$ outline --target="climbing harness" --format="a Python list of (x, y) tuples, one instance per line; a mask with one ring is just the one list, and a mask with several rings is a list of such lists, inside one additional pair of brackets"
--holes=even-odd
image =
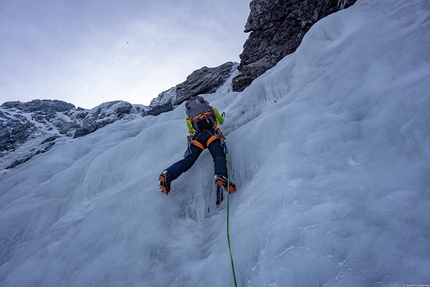
[(224, 137), (221, 130), (219, 128), (215, 127), (213, 127), (214, 132), (208, 131), (210, 130), (204, 131), (209, 133), (212, 135), (207, 139), (206, 143), (203, 143), (193, 138), (197, 138), (199, 133), (201, 133), (201, 131), (198, 131), (193, 137), (189, 136), (187, 136), (187, 140), (189, 145), (194, 145), (198, 147), (203, 150), (207, 147), (214, 141), (218, 139), (220, 139), (222, 144), (224, 141)]

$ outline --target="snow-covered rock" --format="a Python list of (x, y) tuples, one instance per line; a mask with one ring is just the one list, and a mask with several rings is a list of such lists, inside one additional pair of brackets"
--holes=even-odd
[(24, 103), (17, 101), (3, 103), (0, 107), (0, 170), (10, 169), (32, 158), (34, 155), (48, 151), (56, 144), (69, 142), (74, 138), (81, 137), (129, 115), (140, 117), (146, 107), (139, 105), (135, 105), (122, 101), (115, 101), (102, 104), (90, 110), (86, 110), (81, 108), (77, 108), (72, 104), (57, 100), (35, 100)]

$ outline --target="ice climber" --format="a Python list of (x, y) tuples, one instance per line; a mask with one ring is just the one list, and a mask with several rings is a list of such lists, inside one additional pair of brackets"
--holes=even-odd
[(219, 186), (223, 186), (231, 193), (236, 192), (236, 187), (232, 182), (228, 180), (228, 174), (226, 160), (226, 155), (224, 151), (224, 139), (221, 131), (218, 127), (218, 123), (223, 125), (224, 121), (224, 117), (201, 96), (191, 96), (186, 102), (186, 123), (189, 131), (188, 142), (188, 148), (184, 155), (184, 158), (175, 163), (162, 172), (159, 177), (160, 183), (160, 187), (163, 193), (167, 195), (170, 191), (171, 187), (171, 182), (176, 179), (184, 172), (190, 169), (204, 149), (207, 147), (213, 158), (215, 170), (215, 183)]

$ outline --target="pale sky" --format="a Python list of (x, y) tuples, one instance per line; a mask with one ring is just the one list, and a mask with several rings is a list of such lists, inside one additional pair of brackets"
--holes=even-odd
[(191, 72), (204, 66), (214, 67), (229, 61), (239, 62), (239, 58), (248, 35), (243, 32), (249, 12), (249, 0), (55, 0), (0, 0), (0, 103), (17, 100), (24, 102), (36, 99), (59, 99), (84, 108), (92, 108), (104, 102), (115, 100), (124, 100), (134, 104), (148, 105), (158, 94), (184, 81)]

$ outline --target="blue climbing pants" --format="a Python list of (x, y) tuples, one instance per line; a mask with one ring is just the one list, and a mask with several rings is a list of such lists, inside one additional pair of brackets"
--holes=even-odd
[[(214, 130), (210, 129), (212, 130), (198, 132), (193, 138), (194, 144), (191, 144), (190, 149), (184, 158), (170, 166), (167, 170), (170, 174), (170, 178), (172, 181), (176, 179), (184, 172), (190, 169), (196, 161), (204, 149), (207, 148), (211, 154), (213, 158), (214, 164), (215, 174), (221, 174), (227, 176), (226, 156), (222, 147), (220, 139), (213, 139)], [(207, 145), (208, 141), (210, 143)]]

